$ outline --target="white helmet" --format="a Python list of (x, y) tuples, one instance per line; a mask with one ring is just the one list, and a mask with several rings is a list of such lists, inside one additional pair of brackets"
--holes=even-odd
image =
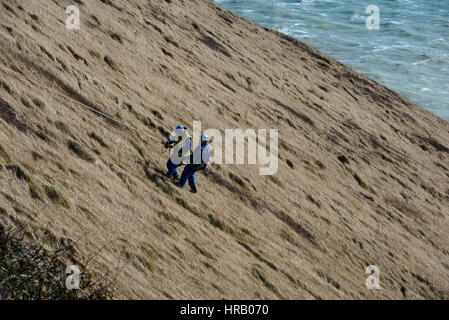
[(186, 128), (180, 125), (176, 127), (175, 131), (178, 136), (180, 136), (184, 135), (184, 134), (186, 130)]
[(204, 142), (209, 142), (209, 136), (205, 134), (204, 133), (201, 137), (201, 141)]

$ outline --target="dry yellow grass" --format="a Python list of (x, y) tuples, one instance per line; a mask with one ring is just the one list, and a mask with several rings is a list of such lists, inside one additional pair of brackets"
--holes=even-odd
[[(0, 69), (0, 175), (0, 206), (14, 224), (34, 218), (32, 236), (39, 238), (48, 232), (57, 241), (72, 240), (79, 255), (93, 256), (90, 268), (112, 274), (118, 265), (125, 265), (117, 281), (117, 298), (187, 298), (352, 299), (449, 298), (449, 148), (449, 124), (404, 98), (301, 43), (251, 23), (206, 0), (178, 1), (81, 1), (81, 31), (69, 31), (65, 27), (67, 1), (1, 0), (0, 63), (141, 131), (163, 139), (163, 132), (181, 123), (191, 126), (193, 120), (201, 120), (204, 128), (278, 128), (280, 133), (280, 165), (275, 177), (260, 177), (256, 166), (212, 166), (206, 174), (198, 174), (199, 194), (194, 195), (185, 190), (176, 190), (158, 178), (165, 168), (166, 155), (160, 155), (160, 146), (145, 135), (124, 128), (76, 104)], [(365, 288), (365, 266), (375, 264), (381, 269), (381, 290), (371, 292)], [(230, 177), (230, 173), (244, 180), (246, 189)]]

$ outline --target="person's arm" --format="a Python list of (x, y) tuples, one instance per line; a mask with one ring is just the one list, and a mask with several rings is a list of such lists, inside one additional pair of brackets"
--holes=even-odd
[(171, 138), (169, 139), (165, 142), (165, 148), (167, 148), (171, 147), (171, 146), (174, 142), (175, 141), (171, 141)]
[[(182, 139), (181, 137), (175, 135), (171, 135), (173, 136), (170, 136), (168, 140), (166, 141), (165, 146), (167, 148), (172, 147)], [(178, 140), (175, 140), (176, 139)]]
[(210, 148), (211, 147), (207, 146), (202, 150), (202, 162), (200, 166), (199, 170), (205, 170), (209, 162), (210, 156)]

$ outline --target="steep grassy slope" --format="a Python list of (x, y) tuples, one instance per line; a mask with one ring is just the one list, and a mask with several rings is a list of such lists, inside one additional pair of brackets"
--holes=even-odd
[[(0, 68), (0, 209), (1, 214), (15, 224), (33, 219), (31, 237), (51, 236), (55, 242), (70, 241), (79, 255), (93, 257), (89, 266), (99, 272), (112, 272), (120, 265), (125, 265), (117, 280), (118, 298), (348, 298), (449, 298), (449, 124), (375, 82), (303, 44), (241, 18), (206, 0), (137, 1), (76, 0), (81, 10), (81, 31), (70, 31), (65, 28), (65, 8), (71, 1), (1, 0), (0, 40), (1, 64), (140, 131), (131, 130)], [(276, 175), (261, 177), (257, 166), (214, 165), (204, 174), (198, 174), (199, 194), (175, 189), (161, 178), (167, 155), (160, 155), (161, 145), (142, 132), (161, 138), (179, 122), (191, 127), (194, 120), (201, 120), (204, 128), (279, 128), (279, 170)], [(381, 268), (381, 291), (370, 291), (365, 288), (365, 267), (373, 263)]]

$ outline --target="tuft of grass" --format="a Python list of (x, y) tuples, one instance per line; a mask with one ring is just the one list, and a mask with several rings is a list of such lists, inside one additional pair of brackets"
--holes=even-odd
[(5, 91), (11, 95), (13, 94), (13, 92), (9, 85), (5, 82), (1, 80), (0, 81), (0, 87), (5, 90)]
[(45, 108), (45, 102), (38, 98), (33, 98), (32, 101), (37, 107), (41, 109)]
[(158, 130), (165, 138), (167, 138), (171, 135), (170, 134), (164, 127), (160, 126), (159, 125)]
[(33, 150), (32, 155), (33, 159), (36, 161), (40, 160), (44, 160), (44, 158), (38, 153), (34, 151)]
[(176, 192), (174, 188), (168, 183), (165, 183), (161, 178), (162, 173), (155, 172), (155, 171), (150, 168), (150, 162), (147, 160), (143, 166), (143, 168), (148, 179), (152, 182), (158, 187), (162, 189), (163, 192), (171, 196), (173, 196)]
[(105, 143), (103, 139), (94, 132), (91, 132), (88, 136), (98, 142), (101, 146), (105, 148), (109, 148), (109, 146)]
[(29, 189), (31, 197), (34, 199), (42, 200), (40, 193), (38, 189), (35, 184), (31, 183), (29, 185)]
[(27, 182), (31, 182), (31, 181), (30, 177), (26, 174), (20, 166), (16, 165), (10, 165), (6, 166), (6, 169), (13, 172), (16, 176), (18, 179), (23, 180)]
[(115, 71), (117, 70), (117, 67), (115, 63), (112, 58), (107, 55), (104, 58), (104, 62), (112, 69)]
[(388, 162), (390, 163), (394, 163), (390, 158), (386, 156), (382, 153), (378, 152), (380, 153), (378, 153), (383, 160)]
[(177, 217), (169, 213), (163, 212), (158, 212), (159, 217), (160, 217), (164, 219), (169, 222), (172, 222), (178, 224), (184, 228), (188, 229), (185, 223)]
[(80, 145), (75, 142), (71, 140), (67, 142), (67, 147), (73, 152), (80, 158), (86, 161), (90, 162), (94, 162), (95, 160), (92, 156), (85, 151)]
[(281, 180), (276, 177), (277, 176), (271, 175), (270, 175), (268, 179), (272, 181), (276, 184), (282, 187), (284, 187), (284, 185)]
[[(88, 50), (89, 54), (93, 57), (99, 59), (101, 58), (100, 52), (99, 54), (97, 51), (93, 50)], [(94, 16), (91, 17), (99, 23), (96, 24), (101, 24), (97, 21), (99, 20)]]
[(111, 38), (116, 41), (120, 43), (120, 44), (124, 44), (123, 43), (122, 39), (120, 35), (116, 33), (110, 33)]
[(1, 144), (0, 145), (0, 158), (2, 158), (8, 163), (12, 162), (11, 161), (9, 154), (7, 153)]
[(366, 190), (370, 190), (370, 189), (366, 183), (361, 179), (359, 175), (352, 170), (349, 170), (348, 168), (348, 170), (360, 186), (361, 187)]
[(53, 62), (57, 61), (56, 60), (52, 54), (45, 48), (41, 46), (40, 47), (41, 51)]
[(190, 208), (184, 199), (179, 197), (175, 197), (177, 198), (175, 200), (177, 204), (183, 207), (188, 210), (190, 209)]
[(368, 188), (367, 184), (356, 174), (355, 173), (354, 178), (362, 188), (367, 190)]
[(264, 272), (257, 267), (253, 267), (252, 270), (252, 272), (253, 276), (262, 282), (266, 288), (273, 292), (275, 295), (282, 299), (282, 296), (278, 290), (273, 284), (268, 281)]
[(59, 162), (55, 162), (55, 164), (58, 168), (59, 169), (63, 172), (66, 172), (66, 170), (64, 166)]
[(132, 146), (133, 146), (142, 158), (145, 158), (145, 155), (142, 149), (136, 142), (132, 141), (131, 142)]
[(152, 110), (152, 114), (158, 118), (160, 120), (164, 120), (164, 119), (160, 113), (161, 112), (159, 112), (156, 110)]
[(123, 106), (138, 120), (143, 124), (153, 130), (157, 129), (156, 128), (156, 126), (149, 117), (143, 115), (134, 109), (133, 106), (127, 103), (124, 103)]
[(189, 206), (185, 200), (179, 197), (175, 197), (174, 199), (178, 205), (182, 206), (184, 208), (196, 216), (200, 218), (206, 218), (205, 214), (204, 214), (194, 207)]
[(57, 121), (55, 124), (56, 128), (60, 130), (62, 132), (66, 134), (71, 135), (71, 132), (69, 128), (66, 124), (61, 121)]
[(33, 108), (30, 102), (26, 97), (22, 96), (21, 99), (22, 104), (26, 107), (30, 109), (32, 109)]
[(328, 274), (324, 271), (323, 270), (319, 270), (315, 269), (315, 272), (323, 279), (328, 283), (338, 290), (342, 289), (341, 288), (340, 284), (335, 280)]
[(239, 176), (232, 173), (229, 173), (229, 176), (231, 179), (232, 180), (241, 186), (241, 187), (246, 188), (246, 184), (243, 180), (243, 179), (239, 177)]
[(223, 231), (224, 232), (234, 236), (236, 235), (236, 232), (224, 222), (220, 219), (211, 214), (208, 214), (207, 218), (210, 224), (216, 228), (217, 228)]
[(44, 190), (47, 196), (50, 200), (56, 204), (60, 205), (68, 209), (70, 207), (68, 201), (54, 188), (50, 186), (44, 186)]
[(338, 160), (343, 164), (348, 164), (349, 162), (349, 161), (346, 156), (342, 155), (340, 155), (339, 157), (338, 155)]
[(316, 200), (312, 197), (313, 196), (308, 194), (306, 197), (307, 199), (318, 207), (321, 208), (321, 205), (319, 201)]

